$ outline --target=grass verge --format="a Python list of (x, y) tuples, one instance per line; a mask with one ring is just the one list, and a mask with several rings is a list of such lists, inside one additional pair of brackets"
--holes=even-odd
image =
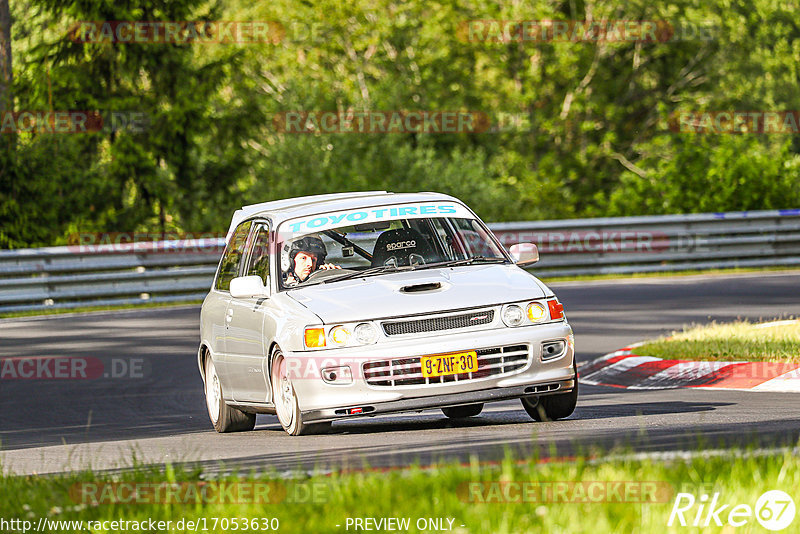
[[(696, 518), (701, 496), (718, 494), (718, 505), (730, 504), (720, 518), (724, 525), (733, 506), (742, 504), (754, 509), (760, 496), (768, 490), (781, 490), (795, 496), (800, 483), (800, 460), (794, 450), (783, 454), (735, 456), (731, 454), (666, 461), (621, 456), (601, 463), (578, 457), (567, 462), (515, 462), (509, 458), (496, 465), (445, 465), (429, 468), (412, 468), (386, 472), (367, 471), (287, 480), (273, 476), (231, 476), (211, 480), (200, 472), (167, 466), (166, 470), (139, 468), (116, 475), (88, 473), (0, 478), (0, 518), (29, 520), (35, 526), (41, 517), (59, 521), (80, 521), (93, 532), (123, 531), (120, 525), (90, 524), (86, 521), (172, 521), (170, 531), (193, 530), (186, 522), (197, 521), (197, 531), (267, 530), (263, 525), (278, 526), (279, 532), (353, 532), (352, 518), (409, 518), (409, 527), (400, 531), (436, 530), (431, 525), (438, 524), (454, 532), (506, 533), (527, 532), (614, 533), (683, 532), (706, 532), (703, 512), (699, 528), (681, 527), (676, 517), (671, 528), (667, 525), (679, 492), (693, 495), (697, 503), (682, 514), (689, 526)], [(762, 532), (754, 512), (737, 532)], [(712, 532), (724, 531), (711, 520)], [(79, 530), (76, 524), (60, 530)], [(183, 528), (175, 528), (182, 518)], [(424, 523), (427, 518), (440, 523)]]
[(800, 268), (794, 269), (781, 266), (777, 267), (740, 268), (693, 270), (662, 272), (652, 272), (621, 274), (603, 274), (548, 277), (546, 272), (541, 273), (537, 273), (535, 268), (529, 270), (530, 272), (546, 283), (592, 281), (657, 278), (707, 275), (711, 276), (716, 275), (747, 274), (764, 272), (769, 273), (783, 272), (790, 273), (800, 273)]
[(761, 326), (747, 321), (739, 321), (732, 323), (712, 323), (708, 325), (690, 327), (682, 331), (645, 343), (633, 350), (638, 354), (670, 359), (676, 359), (710, 361), (756, 361), (800, 363), (800, 320), (791, 323)]
[(166, 302), (158, 302), (127, 304), (110, 305), (88, 306), (65, 309), (37, 310), (14, 312), (0, 312), (0, 319), (7, 318), (13, 318), (37, 316), (43, 316), (76, 313), (81, 313), (101, 311), (112, 311), (169, 307), (188, 305), (200, 305), (203, 300), (186, 300), (188, 301)]

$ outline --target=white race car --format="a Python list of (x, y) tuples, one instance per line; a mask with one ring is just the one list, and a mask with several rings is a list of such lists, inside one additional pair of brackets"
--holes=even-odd
[(296, 198), (248, 206), (236, 211), (214, 282), (202, 306), (198, 365), (204, 381), (209, 416), (217, 432), (253, 429), (257, 412), (275, 414), (289, 435), (326, 431), (335, 420), (440, 407), (448, 418), (477, 416), (486, 402), (520, 398), (527, 413), (535, 420), (561, 419), (574, 413), (578, 390), (573, 334), (560, 303), (549, 288), (521, 267), (539, 260), (535, 244), (514, 245), (508, 253), (486, 226), (465, 204), (450, 196), (434, 193), (398, 194), (383, 192), (359, 192)]

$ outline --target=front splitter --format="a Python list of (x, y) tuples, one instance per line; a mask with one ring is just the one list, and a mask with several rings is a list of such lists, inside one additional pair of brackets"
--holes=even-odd
[[(412, 398), (386, 402), (361, 405), (347, 406), (306, 411), (302, 412), (303, 421), (308, 423), (333, 421), (358, 417), (369, 417), (382, 414), (404, 412), (479, 403), (493, 402), (531, 396), (539, 396), (567, 393), (571, 392), (575, 386), (574, 377), (573, 379), (511, 387), (460, 393)], [(351, 410), (361, 410), (353, 414)]]

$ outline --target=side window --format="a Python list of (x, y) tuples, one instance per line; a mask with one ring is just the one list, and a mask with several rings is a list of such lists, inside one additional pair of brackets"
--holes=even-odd
[(237, 227), (226, 248), (219, 266), (215, 289), (229, 291), (230, 285), (230, 281), (238, 275), (239, 266), (245, 249), (245, 245), (252, 221), (246, 221)]
[(254, 235), (253, 245), (246, 270), (244, 275), (259, 275), (265, 285), (269, 274), (269, 263), (270, 259), (269, 252), (269, 226), (266, 224), (259, 224)]
[(456, 218), (451, 220), (460, 239), (466, 247), (470, 257), (478, 256), (491, 257), (503, 257), (502, 253), (496, 247), (487, 233), (481, 227), (477, 221), (470, 219)]

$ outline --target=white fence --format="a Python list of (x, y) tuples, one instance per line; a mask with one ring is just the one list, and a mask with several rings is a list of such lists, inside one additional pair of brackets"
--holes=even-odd
[[(725, 213), (496, 223), (489, 226), (506, 246), (520, 242), (533, 242), (539, 246), (541, 261), (530, 270), (541, 277), (612, 273), (660, 272), (715, 268), (800, 265), (800, 209)], [(138, 242), (125, 245), (83, 245), (0, 251), (0, 312), (151, 302), (184, 301), (202, 299), (208, 291), (223, 247), (221, 238), (178, 241)]]

